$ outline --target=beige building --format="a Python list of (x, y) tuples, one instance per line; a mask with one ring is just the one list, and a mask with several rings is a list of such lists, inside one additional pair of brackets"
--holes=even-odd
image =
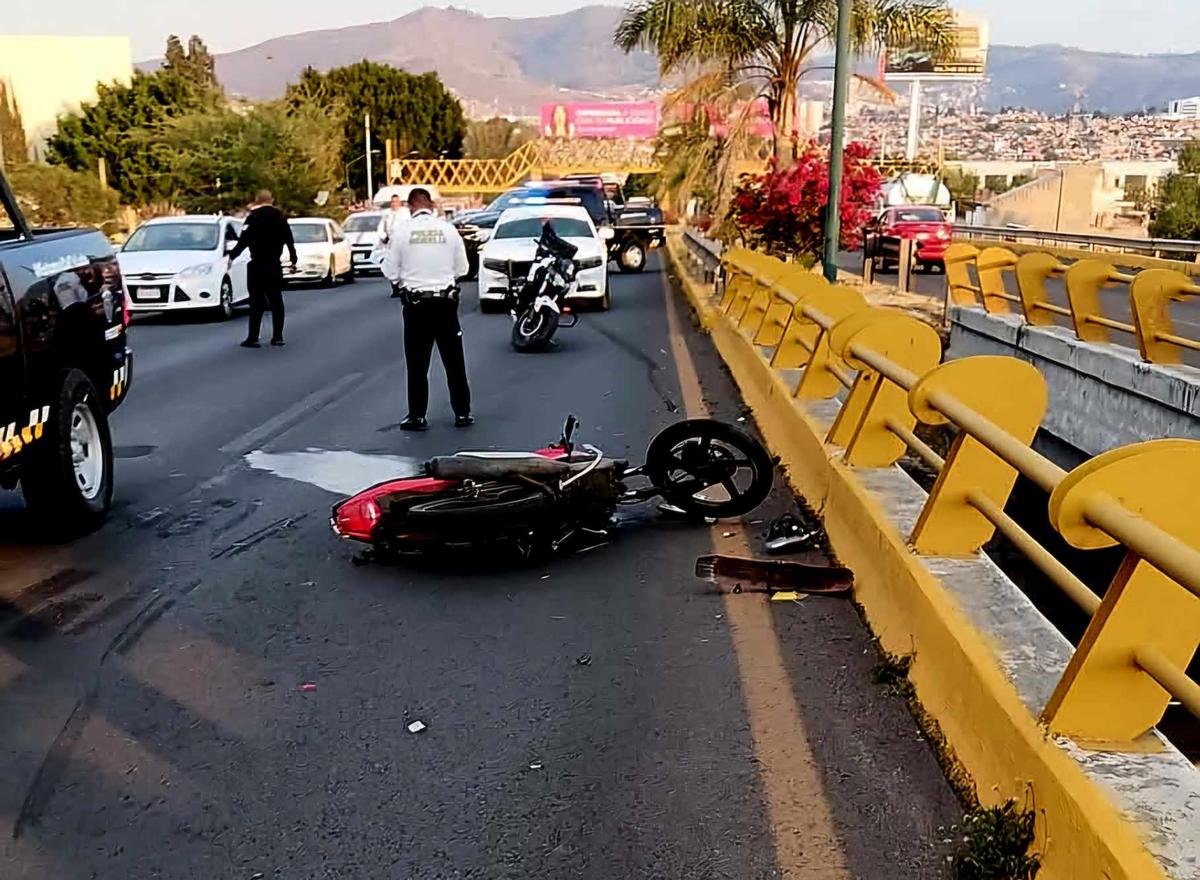
[(100, 37), (0, 35), (0, 77), (15, 97), (21, 114), (32, 157), (40, 157), (46, 139), (55, 131), (57, 117), (78, 109), (79, 104), (95, 100), (97, 83), (130, 82), (133, 71), (131, 44), (127, 37)]

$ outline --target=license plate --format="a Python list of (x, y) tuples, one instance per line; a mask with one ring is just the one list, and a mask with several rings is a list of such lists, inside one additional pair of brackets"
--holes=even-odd
[(169, 287), (164, 286), (162, 287), (148, 287), (134, 288), (132, 292), (133, 301), (137, 303), (165, 303), (168, 298)]
[(915, 239), (923, 241), (931, 239), (933, 236), (928, 233), (918, 233)]

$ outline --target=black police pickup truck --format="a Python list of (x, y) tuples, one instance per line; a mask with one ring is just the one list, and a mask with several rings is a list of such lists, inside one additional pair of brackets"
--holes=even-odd
[(100, 232), (90, 229), (32, 230), (25, 221), (8, 182), (0, 172), (0, 487), (13, 490), (19, 481), (29, 509), (62, 535), (84, 531), (102, 524), (111, 506), (113, 487), (113, 453), (108, 421), (109, 414), (125, 399), (131, 379), (131, 354), (126, 341), (127, 316), (123, 281), (111, 245)]

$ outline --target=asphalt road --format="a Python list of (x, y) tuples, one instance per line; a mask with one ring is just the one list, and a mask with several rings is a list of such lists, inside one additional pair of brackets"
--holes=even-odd
[(72, 544), (54, 545), (32, 530), (16, 493), (0, 496), (0, 878), (689, 878), (934, 878), (947, 876), (946, 840), (961, 811), (901, 699), (872, 682), (875, 651), (851, 604), (836, 599), (774, 604), (757, 595), (718, 597), (692, 575), (695, 558), (715, 547), (758, 546), (762, 518), (793, 505), (783, 490), (747, 522), (698, 527), (660, 519), (653, 507), (623, 516), (613, 543), (584, 555), (525, 569), (499, 568), (485, 560), (413, 567), (352, 566), (353, 547), (334, 539), (325, 520), (338, 495), (405, 469), (404, 461), (464, 447), (529, 448), (555, 437), (567, 412), (580, 414), (583, 439), (638, 459), (655, 430), (700, 408), (736, 420), (742, 406), (709, 344), (665, 291), (656, 262), (644, 276), (614, 276), (614, 311), (588, 315), (547, 355), (519, 356), (509, 348), (507, 318), (480, 314), (471, 288), (462, 305), (478, 425), (455, 432), (437, 369), (428, 435), (404, 435), (399, 312), (380, 281), (288, 292), (288, 347), (240, 350), (243, 323), (140, 319), (130, 332), (138, 356), (130, 400), (114, 417), (118, 505), (108, 527)]
[[(1186, 338), (1200, 340), (1200, 300), (1192, 299), (1170, 306), (1175, 333)], [(1100, 290), (1100, 300), (1103, 316), (1132, 325), (1127, 285)], [(915, 273), (915, 291), (940, 300), (944, 299), (946, 292), (946, 277), (941, 271)], [(1069, 307), (1063, 278), (1051, 278), (1045, 283), (1050, 302), (1065, 308)], [(841, 252), (838, 265), (844, 270), (862, 274), (862, 252)], [(1110, 342), (1136, 350), (1137, 342), (1133, 335), (1118, 330), (1110, 330)], [(875, 275), (878, 283), (896, 286), (899, 281), (895, 272), (882, 272)], [(1200, 367), (1200, 352), (1185, 351), (1182, 358), (1185, 364)], [(1006, 289), (1015, 296), (1018, 292), (1016, 277), (1011, 273), (1005, 273)], [(1054, 315), (1055, 325), (1073, 328), (1071, 320), (1067, 316)], [(1020, 309), (1017, 304), (1013, 304), (1014, 310)]]

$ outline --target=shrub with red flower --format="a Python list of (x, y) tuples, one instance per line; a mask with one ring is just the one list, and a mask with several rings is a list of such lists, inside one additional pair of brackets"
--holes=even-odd
[[(733, 218), (739, 232), (753, 245), (774, 254), (795, 256), (803, 262), (813, 262), (822, 254), (826, 207), (829, 199), (829, 163), (827, 150), (811, 142), (801, 152), (792, 166), (743, 179), (733, 197)], [(841, 247), (851, 250), (861, 246), (863, 228), (869, 219), (883, 181), (881, 173), (869, 163), (870, 149), (864, 143), (854, 142), (845, 148), (843, 185), (840, 203)]]

